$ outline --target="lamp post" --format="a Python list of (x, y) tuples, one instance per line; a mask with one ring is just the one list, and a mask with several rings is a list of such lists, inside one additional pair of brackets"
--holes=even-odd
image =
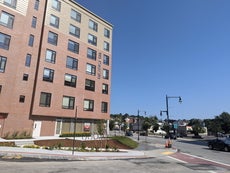
[[(138, 140), (139, 142), (140, 134), (140, 110), (138, 108)], [(144, 111), (144, 112), (146, 116), (146, 111)]]
[[(169, 113), (168, 104), (168, 100), (171, 98), (178, 98), (179, 99), (179, 103), (182, 103), (182, 99), (181, 96), (167, 96), (166, 94), (166, 111), (164, 111), (162, 112), (166, 112), (167, 118), (167, 124), (169, 127)], [(167, 133), (169, 134), (169, 128)]]
[(167, 111), (160, 110), (161, 121), (162, 123), (162, 113), (165, 112), (166, 114)]
[(72, 151), (72, 155), (74, 155), (75, 142), (76, 130), (77, 114), (77, 105), (76, 107), (75, 113), (74, 124), (74, 133), (73, 140)]
[(162, 112), (168, 112), (166, 111), (161, 110), (160, 112), (160, 116), (162, 116)]

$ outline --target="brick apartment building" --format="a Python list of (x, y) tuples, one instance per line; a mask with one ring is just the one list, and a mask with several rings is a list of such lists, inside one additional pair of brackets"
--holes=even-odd
[(97, 124), (99, 120), (107, 120), (107, 125), (110, 115), (110, 99), (112, 51), (112, 34), (113, 26), (109, 23), (96, 15), (73, 0), (0, 0), (0, 137), (4, 137), (8, 134), (16, 132), (23, 133), (30, 133), (33, 137), (40, 136), (53, 136), (74, 131), (74, 127), (75, 118), (77, 119), (76, 132), (80, 132), (89, 131), (93, 133), (97, 131)]

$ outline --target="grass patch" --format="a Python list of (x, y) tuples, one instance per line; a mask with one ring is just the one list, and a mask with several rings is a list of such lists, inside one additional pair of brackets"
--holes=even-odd
[(115, 137), (111, 137), (111, 139), (116, 140), (121, 143), (133, 149), (137, 147), (138, 147), (138, 143), (135, 141), (127, 137), (123, 136), (113, 136)]

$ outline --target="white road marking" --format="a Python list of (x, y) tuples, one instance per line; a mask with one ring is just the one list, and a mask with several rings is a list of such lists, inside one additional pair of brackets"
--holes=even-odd
[(227, 164), (219, 162), (212, 160), (204, 158), (197, 156), (186, 153), (181, 153), (192, 157), (193, 157), (201, 159), (215, 163), (219, 164), (230, 167), (230, 164)]
[(178, 159), (177, 159), (173, 157), (169, 156), (167, 156), (168, 158), (178, 161), (182, 163), (189, 163), (182, 160)]
[(218, 172), (212, 171), (207, 171), (210, 173), (216, 173)]

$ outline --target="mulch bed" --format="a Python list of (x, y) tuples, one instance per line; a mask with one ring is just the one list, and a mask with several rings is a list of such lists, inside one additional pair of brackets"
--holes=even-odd
[[(75, 140), (75, 147), (81, 147), (84, 145), (85, 147), (92, 148), (106, 148), (106, 145), (110, 147), (108, 148), (125, 149), (131, 149), (131, 148), (115, 140), (110, 139), (106, 140), (105, 139), (101, 140), (85, 140), (83, 141), (79, 140)], [(34, 144), (40, 146), (44, 146), (51, 147), (55, 146), (68, 147), (72, 147), (73, 145), (73, 140), (69, 139), (55, 139), (53, 140), (42, 140), (34, 141)]]

